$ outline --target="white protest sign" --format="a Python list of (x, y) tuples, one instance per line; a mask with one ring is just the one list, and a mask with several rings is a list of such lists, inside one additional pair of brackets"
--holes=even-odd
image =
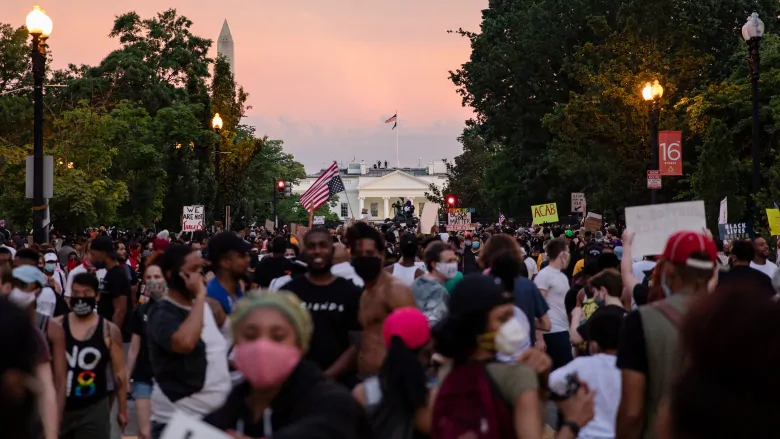
[(437, 224), (438, 212), (441, 207), (437, 204), (429, 202), (426, 202), (423, 207), (422, 211), (420, 213), (420, 219), (419, 228), (423, 233), (428, 234), (433, 226)]
[(727, 224), (728, 222), (727, 205), (727, 197), (724, 197), (724, 198), (720, 203), (719, 211), (718, 224)]
[(698, 200), (696, 201), (629, 207), (625, 208), (626, 229), (635, 234), (631, 250), (633, 256), (641, 256), (662, 254), (667, 240), (673, 233), (683, 230), (689, 230), (701, 232), (706, 228), (706, 222), (704, 201)]
[(313, 225), (324, 225), (325, 223), (325, 217), (323, 216), (314, 216), (313, 219)]
[(184, 206), (182, 220), (182, 231), (204, 230), (205, 214), (204, 206), (200, 205), (194, 206)]
[(571, 193), (571, 212), (583, 212), (585, 203), (585, 193)]
[(160, 439), (231, 439), (227, 434), (199, 420), (190, 417), (180, 412), (176, 412), (168, 423)]

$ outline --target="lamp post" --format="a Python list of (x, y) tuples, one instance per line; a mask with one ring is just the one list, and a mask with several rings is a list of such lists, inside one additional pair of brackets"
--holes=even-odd
[[(223, 122), (218, 112), (215, 114), (212, 120), (212, 127), (217, 135), (219, 136), (215, 149), (214, 165), (215, 169), (214, 171), (215, 179), (215, 220), (222, 217), (220, 210), (220, 196), (219, 192), (220, 184), (220, 168), (221, 138), (220, 131), (223, 126)], [(229, 225), (223, 224), (223, 227), (226, 231), (229, 227)]]
[[(663, 88), (656, 79), (652, 84), (649, 82), (645, 83), (642, 93), (644, 100), (650, 103), (648, 111), (648, 116), (650, 136), (651, 160), (650, 170), (658, 170), (659, 161), (658, 156), (658, 129), (660, 114), (660, 107), (659, 103), (663, 93)], [(657, 204), (657, 189), (651, 189), (651, 204)]]
[(32, 39), (32, 47), (31, 56), (34, 81), (34, 110), (33, 175), (33, 235), (35, 243), (43, 243), (47, 241), (43, 224), (46, 207), (44, 198), (43, 131), (43, 87), (45, 67), (46, 40), (51, 34), (53, 27), (53, 22), (37, 4), (26, 18), (26, 26)]
[[(748, 61), (752, 86), (752, 143), (751, 147), (752, 167), (752, 194), (757, 194), (760, 188), (759, 155), (760, 148), (759, 127), (759, 105), (758, 96), (759, 66), (759, 48), (762, 37), (764, 33), (764, 24), (759, 18), (757, 13), (753, 12), (748, 18), (746, 23), (742, 26), (742, 35), (749, 47), (749, 52)], [(754, 220), (758, 211), (754, 201), (751, 205)]]

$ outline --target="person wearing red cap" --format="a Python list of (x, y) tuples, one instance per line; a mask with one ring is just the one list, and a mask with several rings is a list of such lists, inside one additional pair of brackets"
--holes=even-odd
[[(659, 274), (659, 279), (665, 298), (640, 307), (626, 316), (622, 329), (618, 351), (617, 366), (621, 370), (622, 392), (616, 427), (616, 437), (631, 439), (655, 437), (654, 427), (659, 404), (670, 388), (675, 374), (683, 362), (678, 347), (678, 336), (680, 324), (694, 297), (705, 295), (713, 278), (717, 273), (717, 247), (709, 234), (692, 231), (679, 231), (669, 237), (661, 258), (655, 269)], [(633, 239), (633, 234), (627, 234), (626, 247), (630, 247)]]
[(383, 326), (383, 337), (387, 352), (380, 374), (368, 378), (353, 389), (353, 395), (358, 402), (367, 409), (368, 416), (377, 437), (386, 438), (402, 437), (415, 438), (425, 435), (429, 432), (430, 407), (426, 368), (431, 356), (430, 343), (431, 334), (427, 316), (415, 307), (404, 307), (395, 310), (385, 320)]

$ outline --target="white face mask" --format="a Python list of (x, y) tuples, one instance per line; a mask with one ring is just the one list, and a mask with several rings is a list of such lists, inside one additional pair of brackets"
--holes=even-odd
[(13, 288), (8, 297), (9, 301), (15, 304), (23, 309), (27, 309), (32, 303), (36, 301), (36, 297), (34, 292), (28, 293), (23, 291), (18, 288)]
[(529, 328), (524, 327), (517, 319), (513, 318), (502, 325), (497, 332), (495, 339), (495, 346), (497, 351), (502, 354), (509, 356), (515, 355), (529, 338)]
[(449, 280), (454, 278), (457, 274), (458, 270), (457, 262), (438, 262), (436, 265), (436, 271), (440, 273), (444, 277)]

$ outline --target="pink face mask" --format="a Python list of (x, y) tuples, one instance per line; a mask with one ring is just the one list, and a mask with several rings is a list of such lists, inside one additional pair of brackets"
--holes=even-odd
[(273, 388), (283, 383), (289, 376), (301, 360), (302, 352), (296, 347), (285, 345), (262, 338), (254, 341), (236, 345), (234, 351), (234, 365), (254, 388), (261, 389)]

